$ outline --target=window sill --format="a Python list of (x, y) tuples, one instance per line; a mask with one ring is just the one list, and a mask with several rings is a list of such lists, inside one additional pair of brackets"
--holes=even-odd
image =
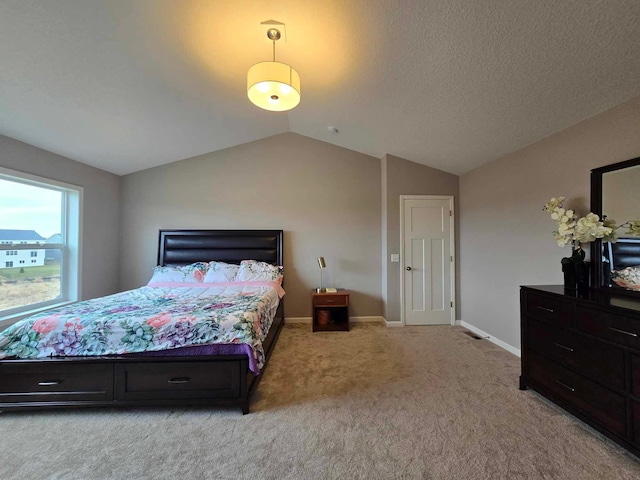
[(30, 310), (6, 316), (0, 317), (0, 331), (5, 329), (23, 319), (29, 316), (33, 315), (55, 308), (64, 306), (75, 302), (71, 301), (65, 301), (63, 302), (57, 303), (43, 307)]

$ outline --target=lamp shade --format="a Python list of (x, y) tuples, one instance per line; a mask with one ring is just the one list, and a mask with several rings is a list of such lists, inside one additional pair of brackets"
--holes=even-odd
[(326, 267), (326, 265), (324, 257), (318, 257), (318, 264), (320, 268), (321, 269), (327, 268)]
[(273, 61), (268, 61), (255, 64), (249, 69), (247, 77), (247, 93), (248, 97), (252, 103), (261, 108), (272, 111), (284, 111), (292, 109), (300, 103), (300, 77), (296, 70), (287, 64)]

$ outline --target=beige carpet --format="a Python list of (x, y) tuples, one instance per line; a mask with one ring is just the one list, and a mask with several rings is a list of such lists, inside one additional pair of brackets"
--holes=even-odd
[(292, 479), (640, 479), (640, 462), (578, 421), (555, 408), (534, 393), (518, 391), (519, 359), (485, 340), (473, 340), (458, 327), (417, 327), (388, 329), (382, 326), (357, 324), (350, 332), (312, 333), (307, 325), (286, 325), (268, 368), (252, 402), (252, 414), (243, 416), (235, 409), (82, 410), (0, 414), (0, 479)]

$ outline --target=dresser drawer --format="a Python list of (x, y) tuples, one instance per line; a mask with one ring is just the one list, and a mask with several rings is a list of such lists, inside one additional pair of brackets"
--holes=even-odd
[(113, 399), (113, 365), (108, 363), (98, 363), (72, 364), (65, 361), (17, 362), (6, 361), (0, 364), (0, 403), (43, 402), (96, 401), (107, 401)]
[(625, 423), (626, 417), (625, 398), (618, 394), (556, 363), (542, 357), (530, 351), (527, 358), (529, 377), (543, 386), (557, 397), (561, 399), (609, 430), (624, 436), (626, 432)]
[(528, 349), (571, 368), (584, 375), (619, 390), (623, 390), (625, 385), (624, 378), (624, 352), (620, 349), (544, 323), (529, 318), (527, 324)]
[(160, 370), (158, 363), (124, 363), (116, 365), (118, 376), (121, 380), (118, 386), (117, 395), (118, 400), (135, 400), (154, 399), (160, 396), (164, 399), (197, 399), (217, 397), (226, 397), (231, 398), (240, 396), (240, 367), (238, 362), (232, 361), (215, 361), (210, 362), (196, 361), (183, 361), (179, 362), (164, 362)]
[(583, 307), (578, 306), (576, 318), (576, 327), (580, 330), (595, 336), (615, 342), (627, 346), (640, 349), (640, 321), (623, 316)]
[(527, 292), (526, 312), (531, 315), (537, 318), (549, 321), (558, 325), (568, 327), (573, 327), (573, 315), (574, 309), (573, 304), (554, 298)]
[(631, 393), (640, 399), (640, 356), (632, 355), (631, 356)]
[(314, 295), (313, 300), (314, 306), (328, 306), (326, 307), (335, 306), (348, 306), (348, 295), (340, 295), (324, 294), (322, 295)]

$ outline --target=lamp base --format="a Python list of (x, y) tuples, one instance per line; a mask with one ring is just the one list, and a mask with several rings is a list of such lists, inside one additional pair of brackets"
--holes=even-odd
[(326, 292), (326, 288), (316, 288), (316, 292), (319, 293), (324, 293)]

